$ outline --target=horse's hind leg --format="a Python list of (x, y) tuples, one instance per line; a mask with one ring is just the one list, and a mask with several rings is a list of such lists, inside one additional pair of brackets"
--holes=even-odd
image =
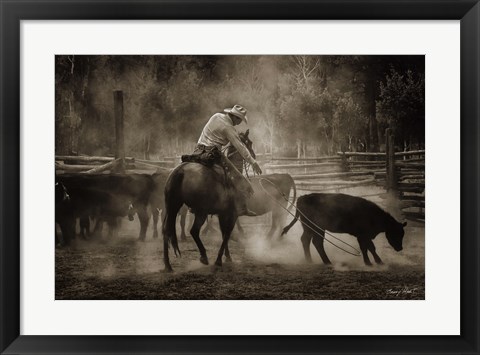
[(186, 217), (188, 209), (187, 210), (186, 206), (183, 206), (180, 210), (179, 215), (180, 213), (180, 219), (181, 235), (180, 240), (182, 241), (186, 241), (185, 224), (186, 226)]
[(222, 259), (224, 252), (228, 251), (227, 259), (228, 257), (231, 260), (230, 254), (228, 250), (228, 244), (230, 236), (235, 224), (237, 218), (235, 216), (227, 215), (219, 215), (219, 222), (222, 233), (222, 238), (223, 240), (215, 264), (217, 266), (222, 266)]
[(271, 227), (267, 235), (267, 239), (271, 240), (274, 236), (279, 237), (280, 237), (281, 233), (281, 229), (285, 224), (285, 217), (284, 210), (280, 208), (282, 207), (276, 206), (272, 209), (271, 218)]
[(199, 250), (201, 257), (200, 255), (200, 260), (203, 264), (208, 265), (208, 259), (206, 254), (206, 250), (199, 236), (201, 227), (205, 222), (207, 215), (203, 215), (199, 213), (195, 214), (195, 219), (192, 227), (190, 231), (193, 238)]

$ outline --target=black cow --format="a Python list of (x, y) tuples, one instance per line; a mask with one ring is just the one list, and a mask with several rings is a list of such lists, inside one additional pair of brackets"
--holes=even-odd
[[(347, 233), (356, 236), (366, 265), (371, 265), (367, 252), (369, 250), (378, 264), (383, 263), (376, 252), (373, 240), (379, 233), (384, 232), (389, 243), (396, 251), (401, 251), (405, 223), (399, 223), (389, 214), (372, 202), (359, 197), (336, 193), (313, 193), (299, 197), (297, 201), (297, 210), (296, 215), (292, 222), (283, 229), (282, 235), (286, 233), (296, 222), (300, 218), (302, 222), (318, 232), (313, 232), (309, 227), (302, 225), (304, 231), (301, 238), (306, 260), (311, 263), (310, 242), (313, 238), (313, 243), (325, 264), (331, 263), (325, 252), (323, 243), (325, 234), (325, 230), (338, 233)], [(322, 229), (320, 231), (312, 222)]]
[(100, 214), (98, 221), (113, 221), (113, 218), (124, 216), (128, 214), (130, 219), (132, 218), (132, 206), (138, 215), (141, 227), (139, 237), (141, 240), (145, 239), (145, 235), (148, 224), (149, 217), (147, 211), (150, 194), (153, 188), (153, 181), (150, 175), (146, 174), (113, 174), (109, 175), (103, 174), (78, 174), (74, 175), (61, 175), (57, 176), (57, 181), (62, 182), (68, 189), (78, 217), (82, 216), (85, 221), (85, 216), (93, 215), (97, 216)]
[(58, 240), (57, 233), (55, 233), (55, 241), (56, 245), (69, 245), (71, 240), (75, 235), (75, 218), (71, 199), (67, 189), (60, 181), (55, 184), (55, 222), (58, 223), (62, 234), (62, 241)]
[(112, 236), (117, 226), (117, 218), (126, 216), (128, 214), (130, 219), (133, 220), (133, 206), (130, 201), (130, 197), (122, 195), (118, 196), (110, 192), (103, 191), (97, 187), (92, 185), (90, 180), (81, 185), (72, 183), (70, 181), (65, 180), (59, 184), (65, 183), (69, 186), (70, 208), (74, 214), (74, 219), (78, 218), (80, 226), (80, 234), (84, 239), (90, 235), (90, 217), (95, 218), (96, 220), (94, 235), (101, 235), (103, 223), (107, 222), (109, 226), (109, 236)]
[(135, 210), (131, 201), (131, 197), (126, 195), (119, 195), (99, 190), (95, 188), (73, 188), (71, 193), (73, 197), (72, 200), (75, 212), (80, 220), (80, 235), (85, 238), (86, 235), (90, 236), (90, 217), (96, 219), (95, 228), (93, 234), (96, 236), (101, 236), (104, 221), (109, 225), (109, 238), (116, 233), (119, 222), (119, 218), (124, 217), (128, 215), (130, 222), (134, 219)]

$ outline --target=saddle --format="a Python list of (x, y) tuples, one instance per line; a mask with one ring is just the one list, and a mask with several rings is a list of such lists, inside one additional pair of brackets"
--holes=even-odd
[(225, 181), (228, 186), (232, 187), (235, 185), (233, 177), (228, 166), (225, 162), (222, 152), (215, 146), (211, 147), (203, 146), (205, 145), (198, 144), (193, 154), (189, 155), (181, 155), (181, 162), (192, 162), (201, 164), (209, 168), (214, 168), (214, 165), (218, 165), (223, 171), (225, 177)]
[(199, 163), (206, 166), (211, 168), (215, 164), (223, 165), (222, 162), (222, 154), (220, 150), (215, 146), (209, 147), (202, 145), (197, 145), (194, 153), (190, 155), (181, 155), (181, 162), (192, 162)]

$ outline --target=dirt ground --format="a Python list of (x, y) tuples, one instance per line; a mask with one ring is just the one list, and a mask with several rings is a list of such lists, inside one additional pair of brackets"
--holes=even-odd
[[(151, 299), (185, 300), (189, 299), (218, 300), (234, 299), (241, 300), (312, 300), (425, 299), (424, 244), (424, 224), (410, 221), (406, 228), (403, 251), (396, 253), (388, 244), (383, 233), (378, 235), (374, 242), (385, 265), (364, 266), (362, 258), (344, 253), (328, 243), (324, 246), (333, 266), (324, 266), (312, 245), (313, 264), (305, 263), (300, 238), (302, 226), (298, 222), (284, 238), (269, 241), (265, 239), (270, 223), (269, 216), (240, 218), (246, 234), (242, 237), (235, 231), (230, 246), (233, 263), (224, 263), (222, 268), (213, 266), (221, 242), (219, 229), (215, 229), (202, 237), (211, 265), (205, 266), (199, 262), (199, 252), (191, 237), (180, 243), (182, 258), (177, 258), (170, 252), (174, 273), (164, 273), (162, 255), (163, 251), (162, 238), (152, 239), (150, 229), (145, 242), (137, 241), (138, 221), (131, 222), (124, 220), (118, 236), (110, 239), (105, 236), (99, 240), (82, 240), (77, 238), (69, 248), (56, 248), (55, 258), (56, 300), (71, 299), (140, 300)], [(349, 235), (335, 235), (358, 249), (357, 239)], [(286, 216), (287, 221), (291, 221), (291, 216)], [(214, 217), (214, 226), (219, 227)]]

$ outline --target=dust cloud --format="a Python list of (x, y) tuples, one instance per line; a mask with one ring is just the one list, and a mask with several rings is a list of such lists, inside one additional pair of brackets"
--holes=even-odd
[[(358, 270), (369, 271), (385, 271), (391, 265), (424, 265), (425, 246), (424, 223), (408, 221), (403, 242), (403, 248), (402, 252), (396, 252), (389, 244), (384, 233), (380, 233), (374, 240), (377, 252), (383, 261), (384, 265), (365, 266), (362, 257), (351, 255), (337, 248), (333, 243), (348, 251), (354, 251), (349, 247), (336, 239), (337, 238), (359, 251), (360, 249), (356, 238), (348, 234), (331, 233), (327, 231), (326, 239), (334, 243), (324, 242), (325, 251), (332, 263), (333, 270), (340, 271)], [(261, 226), (254, 224), (245, 226), (246, 234), (243, 242), (246, 255), (258, 262), (265, 263), (306, 264), (303, 248), (300, 238), (304, 230), (299, 220), (284, 237), (275, 237), (268, 241), (266, 237), (270, 225)], [(387, 197), (383, 197), (378, 193), (384, 189), (373, 187), (356, 187), (341, 192), (362, 197), (375, 203), (395, 217), (398, 221), (402, 221), (398, 200)], [(318, 252), (311, 242), (310, 249), (313, 264), (323, 264)], [(287, 214), (285, 226), (294, 218)], [(369, 254), (369, 257), (373, 264), (373, 257)], [(327, 234), (330, 233), (335, 239)]]
[[(116, 236), (111, 238), (107, 237), (108, 227), (104, 228), (103, 235), (100, 239), (86, 240), (77, 237), (70, 251), (81, 254), (81, 264), (75, 267), (91, 277), (112, 278), (128, 275), (157, 274), (163, 270), (163, 239), (161, 233), (161, 221), (158, 226), (159, 238), (153, 239), (152, 220), (149, 224), (146, 241), (141, 242), (137, 240), (140, 227), (138, 219), (132, 222), (124, 218)], [(234, 263), (240, 267), (244, 263), (263, 265), (277, 264), (286, 266), (299, 265), (306, 265), (302, 244), (300, 240), (303, 230), (301, 223), (297, 222), (286, 235), (280, 237), (281, 229), (294, 218), (285, 213), (285, 223), (271, 239), (266, 238), (271, 225), (270, 213), (259, 217), (241, 217), (239, 221), (245, 231), (243, 235), (235, 227), (229, 244)], [(409, 221), (405, 231), (402, 252), (396, 252), (388, 243), (384, 233), (379, 234), (374, 240), (377, 252), (384, 262), (384, 265), (365, 266), (362, 257), (349, 254), (324, 241), (325, 250), (332, 263), (333, 270), (343, 272), (355, 270), (376, 272), (388, 270), (390, 266), (424, 266), (425, 250), (424, 223)], [(171, 259), (177, 272), (210, 272), (211, 268), (200, 263), (198, 248), (189, 234), (189, 227), (194, 216), (188, 214), (186, 223), (187, 241), (180, 241), (181, 257), (177, 259), (170, 250)], [(218, 220), (215, 216), (207, 233), (203, 227), (201, 238), (205, 246), (211, 265), (215, 261), (221, 242), (221, 234), (218, 224)], [(394, 215), (395, 206), (388, 200), (377, 197), (375, 188), (358, 188), (349, 192), (370, 199)], [(359, 250), (357, 239), (349, 234), (331, 234)], [(313, 265), (322, 266), (323, 262), (312, 243), (310, 247)], [(349, 251), (347, 246), (327, 235), (326, 238)], [(180, 239), (180, 227), (177, 222), (177, 235)], [(369, 256), (373, 263), (373, 258)]]

